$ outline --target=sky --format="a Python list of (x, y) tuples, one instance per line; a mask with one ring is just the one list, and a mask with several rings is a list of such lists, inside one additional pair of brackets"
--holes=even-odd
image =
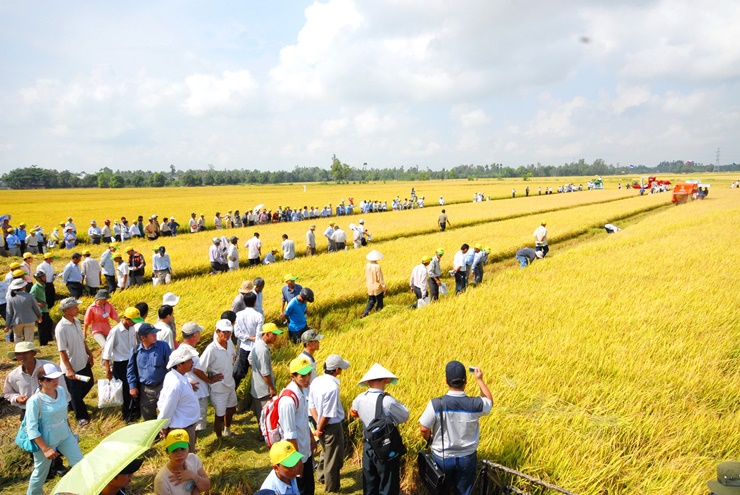
[(445, 1), (435, 0), (333, 0), (92, 2), (23, 2), (0, 0), (0, 174), (29, 165), (79, 172), (94, 172), (105, 166), (114, 170), (225, 169), (291, 170), (297, 166), (330, 167), (333, 154), (350, 166), (448, 168), (461, 164), (558, 165), (580, 159), (653, 166), (666, 159), (714, 163), (720, 149), (720, 164), (740, 162), (740, 3), (736, 0), (526, 0)]

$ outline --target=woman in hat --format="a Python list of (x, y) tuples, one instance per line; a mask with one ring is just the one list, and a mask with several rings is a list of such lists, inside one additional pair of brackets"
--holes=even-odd
[(210, 480), (203, 468), (202, 460), (195, 454), (189, 452), (189, 435), (184, 429), (173, 429), (167, 435), (165, 444), (169, 457), (168, 463), (164, 465), (156, 475), (154, 483), (154, 491), (156, 495), (195, 495), (210, 490), (211, 484)]
[(100, 347), (104, 348), (107, 337), (111, 329), (110, 319), (117, 323), (121, 320), (114, 307), (110, 304), (109, 300), (110, 296), (107, 290), (102, 289), (97, 291), (94, 303), (90, 305), (85, 313), (84, 320), (84, 335), (86, 339), (88, 335), (88, 328), (92, 329), (92, 335)]
[(47, 363), (37, 370), (36, 375), (39, 387), (39, 391), (26, 402), (26, 427), (28, 438), (37, 444), (39, 450), (33, 453), (34, 459), (34, 469), (30, 477), (27, 495), (43, 495), (43, 484), (47, 476), (53, 460), (58, 457), (60, 452), (67, 458), (69, 465), (73, 466), (81, 460), (82, 456), (77, 439), (72, 433), (70, 428), (67, 409), (68, 397), (64, 388), (59, 387), (59, 381), (63, 374), (55, 364)]
[(33, 342), (36, 322), (41, 323), (43, 320), (43, 316), (35, 297), (25, 291), (26, 283), (23, 278), (15, 278), (10, 284), (6, 310), (6, 325), (5, 329), (6, 333), (13, 329), (15, 342), (28, 341)]

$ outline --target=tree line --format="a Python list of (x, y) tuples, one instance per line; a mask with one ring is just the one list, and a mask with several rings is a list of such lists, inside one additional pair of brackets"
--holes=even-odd
[(739, 171), (740, 167), (736, 164), (718, 166), (680, 161), (663, 161), (655, 167), (640, 165), (623, 166), (607, 164), (600, 158), (589, 164), (583, 159), (558, 166), (553, 165), (531, 164), (515, 168), (495, 163), (483, 165), (459, 165), (448, 169), (434, 170), (417, 166), (408, 167), (368, 168), (366, 164), (356, 167), (342, 162), (334, 154), (330, 168), (296, 166), (292, 171), (266, 171), (254, 169), (217, 170), (210, 164), (206, 169), (179, 171), (172, 164), (168, 172), (112, 170), (106, 166), (95, 173), (60, 171), (35, 166), (15, 169), (3, 175), (0, 179), (10, 189), (77, 188), (119, 188), (197, 186), (256, 184), (355, 182), (382, 181), (392, 180), (413, 181), (456, 179), (517, 178), (582, 176), (637, 175), (665, 173), (693, 173), (718, 171)]

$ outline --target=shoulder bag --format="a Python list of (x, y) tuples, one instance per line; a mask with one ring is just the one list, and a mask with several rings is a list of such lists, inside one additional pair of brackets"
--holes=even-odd
[(382, 393), (378, 395), (374, 419), (365, 427), (364, 436), (372, 448), (375, 454), (381, 462), (387, 462), (395, 460), (399, 458), (407, 452), (395, 422), (390, 418), (384, 415), (382, 408), (383, 399), (386, 393)]
[[(418, 455), (417, 461), (419, 473), (421, 479), (428, 492), (433, 495), (441, 495), (447, 493), (444, 470), (437, 464), (432, 455), (428, 450), (421, 450)], [(440, 417), (443, 453), (444, 451), (444, 419), (442, 398), (436, 398), (431, 401), (435, 411), (440, 411)], [(431, 446), (431, 440), (427, 446)]]
[[(32, 453), (40, 450), (38, 446), (34, 440), (29, 439), (27, 430), (26, 425), (26, 420), (27, 414), (25, 414), (20, 426), (15, 439), (15, 443), (25, 451)], [(41, 418), (42, 405), (40, 405), (39, 410), (39, 422)]]

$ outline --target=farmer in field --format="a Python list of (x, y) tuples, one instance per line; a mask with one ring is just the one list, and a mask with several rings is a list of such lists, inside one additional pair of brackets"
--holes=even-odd
[(519, 249), (516, 253), (516, 259), (520, 264), (520, 268), (525, 268), (531, 264), (536, 259), (541, 259), (545, 256), (542, 251), (537, 251), (532, 248), (527, 247)]
[(212, 268), (211, 275), (215, 274), (228, 271), (228, 267), (225, 259), (220, 248), (221, 242), (221, 238), (215, 236), (212, 240), (212, 244), (209, 249), (209, 261)]
[(473, 281), (474, 285), (479, 285), (482, 281), (484, 272), (483, 269), (486, 259), (486, 254), (483, 248), (482, 244), (476, 244), (474, 248), (474, 254), (473, 261), (471, 267), (471, 276), (473, 277)]
[(315, 232), (316, 226), (312, 224), (306, 234), (306, 244), (307, 242), (306, 251), (306, 255), (311, 256), (316, 254), (316, 241)]
[[(55, 337), (60, 355), (61, 368), (65, 375), (65, 381), (69, 392), (73, 410), (80, 426), (85, 426), (89, 424), (89, 412), (83, 400), (93, 386), (93, 379), (92, 366), (94, 361), (93, 354), (89, 349), (83, 337), (84, 333), (80, 322), (76, 317), (79, 313), (80, 301), (71, 297), (61, 301), (60, 306), (63, 316), (55, 328)], [(87, 382), (76, 379), (77, 375), (90, 378)]]
[(156, 419), (157, 415), (156, 408), (164, 379), (167, 370), (166, 366), (171, 354), (171, 349), (167, 343), (157, 340), (157, 328), (147, 323), (142, 323), (137, 331), (141, 343), (133, 350), (127, 365), (127, 378), (131, 396), (139, 400), (142, 418), (146, 421)]
[[(328, 252), (330, 253), (336, 251), (336, 245), (333, 239), (334, 227), (334, 222), (330, 222), (328, 226), (323, 235), (327, 238), (328, 242)], [(322, 211), (322, 216), (325, 216)]]
[(167, 366), (170, 371), (165, 376), (157, 405), (159, 410), (158, 419), (168, 419), (169, 421), (164, 429), (165, 434), (174, 429), (182, 429), (188, 433), (189, 451), (195, 453), (196, 427), (200, 417), (200, 407), (196, 393), (187, 376), (194, 366), (193, 358), (198, 356), (189, 349), (191, 348), (182, 347), (171, 353)]
[(238, 237), (232, 235), (229, 240), (229, 244), (226, 255), (227, 261), (228, 266), (230, 271), (233, 271), (239, 269), (239, 264)]
[(99, 262), (91, 256), (91, 252), (87, 249), (82, 251), (83, 258), (84, 258), (80, 264), (80, 271), (83, 276), (86, 293), (93, 296), (97, 293), (100, 288), (102, 275)]
[(476, 367), (473, 372), (481, 393), (481, 397), (468, 397), (465, 392), (467, 377), (465, 366), (458, 361), (451, 361), (446, 365), (445, 374), (449, 390), (446, 395), (430, 401), (419, 420), (421, 436), (431, 445), (432, 455), (439, 466), (445, 473), (447, 486), (451, 487), (455, 495), (467, 495), (471, 493), (475, 481), (477, 458), (476, 450), (480, 440), (479, 418), (490, 413), (492, 406), (492, 395), (484, 380), (482, 371)]
[(73, 253), (71, 260), (65, 267), (64, 269), (62, 278), (69, 291), (70, 295), (74, 298), (78, 298), (82, 296), (84, 292), (83, 281), (83, 276), (79, 266), (82, 255), (79, 253)]
[(547, 238), (547, 234), (548, 234), (545, 221), (542, 221), (540, 226), (534, 231), (533, 236), (535, 239), (535, 249), (538, 251), (543, 253), (542, 258), (546, 256), (549, 251), (549, 248)]
[(341, 229), (340, 225), (336, 225), (333, 233), (331, 238), (334, 242), (336, 251), (341, 251), (345, 250), (346, 243), (347, 239), (347, 235), (345, 231)]
[(116, 269), (117, 282), (117, 286), (120, 291), (124, 290), (130, 286), (130, 281), (129, 268), (128, 263), (125, 262), (122, 255), (120, 253), (116, 253), (113, 257), (114, 262), (117, 264)]
[(340, 383), (338, 378), (342, 372), (350, 367), (350, 363), (337, 354), (331, 354), (325, 361), (323, 375), (311, 380), (311, 386), (308, 392), (309, 411), (316, 424), (315, 434), (321, 445), (323, 453), (323, 468), (319, 474), (319, 479), (324, 481), (326, 491), (330, 493), (338, 493), (340, 489), (340, 473), (344, 459), (344, 439), (342, 423), (345, 418), (345, 412), (342, 406), (339, 387)]
[(411, 293), (415, 294), (416, 298), (416, 302), (410, 307), (413, 308), (417, 307), (418, 300), (422, 300), (426, 297), (429, 275), (428, 268), (432, 259), (430, 256), (424, 256), (421, 260), (420, 264), (415, 266), (413, 270), (409, 281)]
[(143, 322), (139, 310), (134, 307), (129, 307), (124, 311), (124, 316), (118, 324), (111, 329), (102, 352), (102, 357), (105, 374), (105, 378), (109, 380), (115, 378), (123, 382), (123, 402), (121, 408), (122, 418), (125, 423), (135, 422), (140, 416), (138, 401), (131, 396), (127, 376), (127, 367), (132, 351), (137, 345), (137, 339), (135, 325)]
[(128, 247), (126, 252), (129, 255), (128, 264), (130, 272), (129, 275), (129, 285), (143, 285), (143, 280), (146, 263), (142, 254), (130, 247)]
[(260, 265), (261, 250), (262, 244), (259, 238), (259, 233), (255, 232), (252, 238), (247, 241), (244, 247), (248, 248), (248, 260), (249, 266)]
[(295, 245), (294, 241), (290, 240), (287, 234), (283, 234), (282, 237), (283, 241), (281, 246), (283, 251), (283, 257), (284, 261), (286, 261), (294, 259), (296, 255), (295, 249)]
[(294, 298), (298, 296), (303, 288), (301, 285), (296, 283), (298, 277), (288, 273), (284, 277), (285, 286), (282, 287), (282, 294), (281, 317), (284, 318), (286, 305)]
[(159, 246), (152, 258), (152, 282), (154, 286), (159, 285), (165, 285), (171, 283), (172, 269), (169, 254), (167, 254), (165, 246)]
[(312, 290), (308, 288), (303, 288), (298, 295), (289, 302), (285, 309), (285, 316), (288, 321), (288, 326), (290, 339), (295, 343), (299, 342), (302, 334), (308, 330), (307, 319), (307, 303), (314, 303), (314, 295)]
[(373, 250), (365, 256), (368, 262), (365, 266), (365, 271), (366, 285), (368, 293), (368, 302), (360, 318), (366, 317), (375, 306), (377, 312), (384, 308), (383, 298), (387, 293), (387, 287), (385, 283), (381, 267), (377, 262), (383, 258), (383, 254), (376, 250)]
[(252, 291), (243, 295), (243, 300), (246, 307), (236, 314), (236, 321), (234, 325), (234, 335), (238, 340), (239, 346), (234, 375), (235, 383), (235, 387), (238, 388), (242, 380), (247, 376), (249, 369), (249, 355), (254, 345), (255, 341), (261, 337), (261, 333), (264, 322), (264, 316), (254, 309), (257, 298), (256, 294)]
[(116, 281), (116, 271), (114, 263), (113, 256), (118, 247), (110, 243), (101, 255), (99, 262), (102, 274), (105, 279), (109, 294), (113, 294), (117, 288)]
[(196, 213), (192, 212), (194, 213), (191, 213), (191, 217), (188, 223), (189, 227), (189, 231), (190, 233), (194, 233), (198, 232), (198, 221), (196, 217)]
[[(409, 418), (409, 410), (400, 402), (384, 391), (389, 384), (398, 384), (398, 378), (388, 370), (376, 362), (359, 382), (359, 386), (367, 386), (368, 390), (358, 395), (351, 404), (350, 415), (361, 420), (365, 430), (375, 418), (377, 402), (381, 401), (383, 415), (390, 418), (397, 424), (405, 423)], [(384, 462), (377, 458), (369, 442), (363, 441), (362, 473), (363, 477), (363, 490), (364, 494), (395, 495), (400, 493), (400, 456)]]
[(460, 250), (454, 255), (453, 262), (453, 268), (452, 272), (455, 278), (456, 286), (456, 293), (458, 294), (465, 291), (467, 284), (467, 266), (465, 261), (465, 257), (469, 250), (469, 244), (463, 244)]
[(445, 232), (447, 225), (451, 226), (451, 223), (450, 223), (447, 215), (445, 209), (442, 209), (441, 213), (438, 218), (438, 225), (441, 231)]
[(249, 280), (245, 280), (242, 284), (238, 290), (238, 295), (233, 299), (231, 310), (237, 313), (247, 308), (244, 300), (245, 295), (254, 291), (254, 284)]
[(444, 250), (440, 247), (436, 249), (435, 256), (432, 256), (428, 269), (429, 294), (432, 301), (438, 300), (439, 296), (439, 289), (442, 283), (440, 279), (441, 275), (441, 258), (444, 254)]
[[(262, 326), (262, 336), (256, 340), (249, 355), (249, 364), (252, 366), (253, 372), (251, 383), (250, 393), (252, 397), (252, 410), (258, 423), (262, 409), (271, 398), (277, 395), (270, 346), (276, 342), (278, 335), (282, 335), (283, 331), (277, 328), (274, 323), (268, 323)], [(264, 440), (260, 434), (260, 441)]]

